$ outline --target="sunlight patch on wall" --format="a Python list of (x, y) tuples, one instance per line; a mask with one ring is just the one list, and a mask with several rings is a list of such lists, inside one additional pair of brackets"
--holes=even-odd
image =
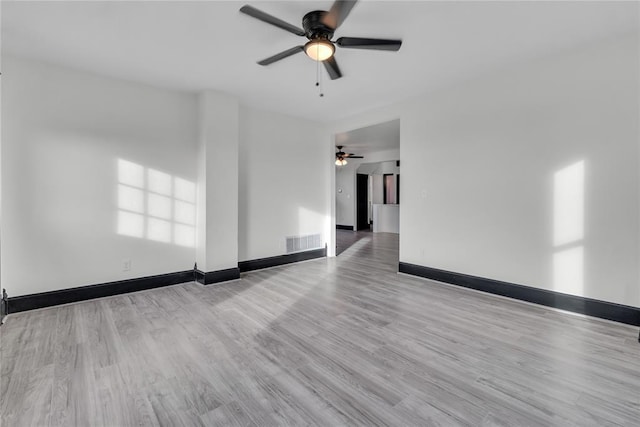
[(553, 258), (553, 278), (554, 290), (574, 295), (584, 295), (584, 289), (584, 196), (585, 166), (584, 161), (579, 161), (556, 172), (554, 176), (554, 191), (553, 240), (555, 248)]
[(132, 237), (143, 238), (164, 243), (171, 243), (182, 246), (195, 247), (195, 195), (196, 191), (194, 183), (181, 178), (122, 159), (118, 159), (118, 221), (117, 230), (118, 234)]
[(120, 210), (118, 213), (118, 234), (134, 237), (144, 237), (144, 216), (142, 215)]
[(555, 173), (554, 178), (554, 245), (557, 246), (574, 242), (583, 239), (584, 235), (584, 162), (580, 161), (561, 170)]

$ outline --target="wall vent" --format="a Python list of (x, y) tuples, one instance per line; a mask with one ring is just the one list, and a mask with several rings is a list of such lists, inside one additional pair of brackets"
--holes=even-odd
[(313, 235), (297, 236), (292, 236), (286, 237), (286, 253), (290, 253), (304, 251), (314, 249), (322, 248), (321, 235), (319, 234), (311, 234)]

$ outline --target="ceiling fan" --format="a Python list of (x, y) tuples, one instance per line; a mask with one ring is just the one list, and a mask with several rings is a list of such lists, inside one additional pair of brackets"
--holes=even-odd
[(339, 150), (336, 153), (336, 159), (335, 164), (338, 166), (342, 166), (347, 164), (347, 158), (365, 158), (362, 156), (355, 155), (352, 153), (345, 153), (343, 150), (342, 152), (343, 146), (337, 146), (335, 147)]
[(239, 11), (252, 17), (290, 32), (296, 35), (306, 37), (309, 41), (303, 45), (299, 45), (257, 62), (258, 64), (265, 66), (303, 51), (312, 59), (323, 63), (329, 75), (332, 80), (340, 78), (342, 74), (334, 56), (336, 45), (342, 48), (364, 49), (394, 51), (398, 51), (402, 45), (402, 40), (345, 37), (341, 37), (335, 40), (331, 40), (335, 32), (347, 17), (358, 0), (336, 0), (329, 11), (314, 10), (305, 14), (302, 20), (302, 29), (248, 5), (243, 6)]

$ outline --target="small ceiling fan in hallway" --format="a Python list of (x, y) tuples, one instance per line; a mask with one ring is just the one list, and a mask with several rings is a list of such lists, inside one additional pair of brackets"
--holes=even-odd
[(302, 29), (248, 5), (241, 7), (240, 12), (299, 36), (305, 37), (309, 40), (306, 44), (293, 47), (277, 54), (259, 61), (258, 64), (265, 66), (303, 51), (313, 60), (322, 62), (331, 79), (335, 80), (343, 76), (334, 56), (336, 45), (341, 48), (378, 50), (389, 51), (398, 51), (402, 44), (402, 40), (348, 37), (341, 37), (335, 40), (331, 40), (335, 32), (347, 17), (358, 0), (336, 0), (329, 11), (316, 10), (306, 13), (302, 19)]
[(338, 166), (343, 166), (347, 164), (347, 158), (365, 158), (362, 156), (356, 155), (353, 153), (347, 153), (341, 150), (345, 147), (340, 145), (335, 147), (339, 150), (336, 153), (336, 159), (335, 164)]

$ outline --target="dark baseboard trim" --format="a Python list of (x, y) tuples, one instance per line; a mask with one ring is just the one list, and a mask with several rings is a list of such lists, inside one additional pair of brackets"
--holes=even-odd
[(13, 313), (64, 304), (144, 290), (194, 281), (194, 274), (193, 270), (144, 277), (79, 287), (40, 293), (14, 297), (9, 297), (8, 304), (9, 313)]
[(353, 226), (343, 225), (336, 225), (336, 229), (347, 230), (353, 231)]
[(195, 280), (201, 284), (206, 285), (228, 281), (238, 279), (240, 278), (240, 270), (236, 267), (227, 269), (208, 272), (203, 272), (199, 270), (195, 270)]
[(311, 259), (326, 257), (327, 249), (326, 248), (312, 250), (277, 256), (239, 262), (238, 265), (241, 272), (245, 272), (283, 265)]
[(577, 296), (489, 279), (407, 263), (399, 262), (399, 272), (434, 280), (459, 286), (508, 297), (559, 309), (623, 323), (640, 327), (640, 308)]
[(194, 280), (199, 283), (204, 284), (204, 280), (205, 276), (204, 272), (200, 271), (201, 270), (194, 269)]
[(2, 294), (0, 300), (0, 324), (1, 326), (4, 322), (5, 317), (8, 313), (8, 296), (5, 289), (2, 289)]

